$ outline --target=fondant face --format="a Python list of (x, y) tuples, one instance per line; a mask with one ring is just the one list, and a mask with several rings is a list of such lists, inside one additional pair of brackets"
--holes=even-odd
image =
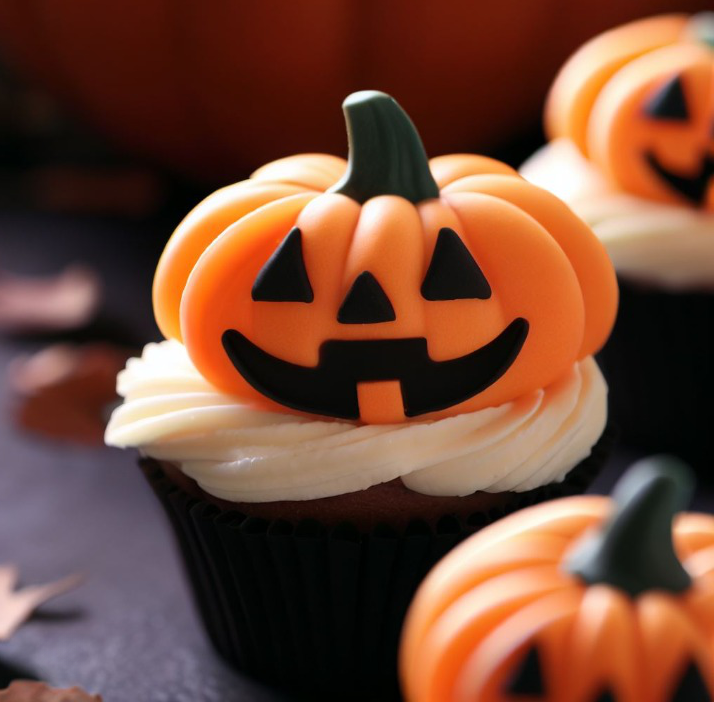
[[(320, 343), (318, 364), (313, 367), (289, 362), (266, 352), (236, 329), (227, 329), (222, 336), (223, 346), (235, 369), (259, 392), (285, 406), (305, 412), (357, 420), (360, 416), (358, 388), (361, 383), (398, 380), (405, 417), (414, 417), (448, 408), (470, 399), (490, 386), (508, 370), (520, 352), (528, 333), (528, 320), (518, 317), (486, 344), (465, 355), (442, 361), (434, 361), (430, 357), (426, 337), (358, 339), (330, 339)], [(431, 261), (421, 287), (422, 298), (432, 301), (467, 300), (488, 300), (492, 289), (468, 249), (452, 229), (442, 228), (438, 234)], [(300, 230), (294, 227), (259, 273), (252, 288), (252, 300), (262, 302), (313, 302), (314, 297), (303, 259)], [(335, 313), (338, 325), (380, 325), (397, 321), (394, 307), (376, 277), (370, 271), (363, 271), (355, 279)]]
[[(714, 148), (710, 153), (710, 148), (714, 143), (714, 103), (709, 111), (711, 129), (703, 135), (699, 162), (689, 175), (668, 166), (664, 159), (659, 156), (656, 144), (644, 152), (645, 159), (654, 174), (660, 178), (664, 185), (696, 206), (705, 206), (707, 199), (708, 191), (714, 177)], [(696, 118), (691, 113), (685, 87), (684, 75), (676, 75), (658, 88), (644, 107), (646, 117), (653, 121), (672, 126), (679, 124), (682, 129), (687, 129)]]
[(714, 50), (695, 46), (686, 48), (678, 47), (645, 57), (635, 62), (602, 91), (591, 116), (588, 146), (590, 155), (623, 189), (648, 198), (682, 204), (699, 208), (714, 209)]
[[(211, 357), (220, 357), (220, 383), (244, 394), (246, 386), (279, 406), (311, 414), (372, 422), (394, 422), (502, 403), (516, 394), (548, 384), (550, 373), (566, 370), (579, 341), (561, 321), (566, 316), (576, 328), (584, 322), (577, 281), (556, 247), (540, 250), (538, 225), (516, 209), (495, 202), (481, 203), (482, 217), (461, 217), (444, 202), (417, 207), (393, 195), (372, 199), (361, 207), (344, 196), (327, 194), (313, 200), (278, 239), (271, 231), (251, 254), (225, 256), (223, 267), (212, 274), (211, 309), (202, 311), (202, 344), (211, 339)], [(549, 358), (548, 378), (535, 371), (544, 354)], [(551, 316), (538, 312), (548, 307)]]

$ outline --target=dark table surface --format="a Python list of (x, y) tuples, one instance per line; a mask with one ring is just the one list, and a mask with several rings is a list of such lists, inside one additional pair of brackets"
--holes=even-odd
[[(88, 577), (80, 588), (47, 605), (8, 642), (0, 643), (0, 663), (15, 665), (58, 686), (76, 684), (103, 695), (104, 702), (266, 702), (287, 699), (229, 670), (212, 651), (197, 618), (164, 516), (136, 466), (132, 452), (72, 445), (18, 432), (11, 420), (14, 399), (8, 389), (5, 372), (0, 379), (0, 562), (19, 565), (25, 583), (42, 582), (81, 570)], [(27, 273), (51, 273), (70, 262), (83, 261), (98, 269), (106, 285), (106, 299), (101, 312), (101, 324), (95, 325), (88, 337), (109, 337), (116, 342), (135, 344), (157, 337), (150, 306), (151, 278), (157, 257), (173, 223), (143, 224), (31, 214), (0, 212), (0, 268)], [(637, 455), (620, 449), (592, 489), (597, 492), (607, 491), (621, 471)], [(0, 370), (17, 354), (41, 348), (44, 341), (0, 339)], [(697, 508), (712, 511), (714, 491), (701, 487), (696, 502)]]

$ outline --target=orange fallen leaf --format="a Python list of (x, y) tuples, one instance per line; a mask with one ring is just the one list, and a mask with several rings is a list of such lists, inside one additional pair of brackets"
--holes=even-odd
[(20, 398), (15, 414), (17, 423), (24, 429), (47, 436), (92, 445), (102, 445), (109, 406), (118, 399), (115, 390), (117, 373), (122, 370), (132, 351), (106, 344), (96, 344), (80, 347), (57, 343), (31, 356), (18, 357), (9, 364), (7, 374), (8, 382)]

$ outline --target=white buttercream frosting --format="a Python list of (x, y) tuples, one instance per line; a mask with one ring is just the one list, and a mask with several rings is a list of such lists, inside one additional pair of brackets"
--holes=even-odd
[(477, 491), (523, 491), (561, 480), (571, 468), (588, 456), (606, 425), (607, 386), (594, 360), (590, 357), (574, 365), (566, 376), (548, 387), (501, 406), (439, 420), (390, 425), (362, 425), (340, 421), (318, 420), (286, 413), (262, 411), (242, 403), (235, 397), (218, 391), (197, 372), (182, 345), (174, 340), (146, 346), (141, 358), (132, 358), (118, 377), (118, 392), (125, 400), (112, 414), (106, 433), (106, 443), (119, 447), (136, 447), (149, 456), (174, 462), (207, 492), (219, 498), (239, 502), (314, 499), (356, 491), (399, 478), (413, 491), (431, 495), (467, 495)]
[(570, 140), (560, 139), (552, 142), (533, 155), (521, 168), (521, 175), (533, 183), (550, 191), (569, 204), (574, 211), (591, 226), (606, 248), (619, 274), (673, 290), (697, 289), (714, 287), (714, 214), (690, 207), (665, 204), (645, 199), (619, 191), (607, 181), (597, 168), (584, 158)]

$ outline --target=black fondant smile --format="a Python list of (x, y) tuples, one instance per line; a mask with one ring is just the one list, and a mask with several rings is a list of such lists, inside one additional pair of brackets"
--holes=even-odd
[(489, 387), (507, 371), (518, 355), (527, 337), (529, 325), (525, 319), (517, 318), (488, 344), (466, 355), (448, 361), (434, 361), (429, 357), (426, 338), (414, 338), (379, 340), (331, 340), (321, 344), (319, 364), (313, 368), (290, 363), (265, 352), (236, 330), (226, 330), (222, 337), (224, 349), (237, 371), (256, 389), (264, 395), (285, 406), (302, 411), (347, 419), (359, 419), (357, 384), (361, 382), (393, 380), (400, 380), (405, 416), (412, 417), (444, 409), (469, 399)]
[(705, 203), (708, 189), (714, 175), (714, 157), (708, 155), (703, 158), (698, 172), (693, 176), (684, 176), (674, 172), (663, 166), (655, 154), (651, 152), (646, 152), (645, 157), (652, 170), (667, 184), (678, 193), (699, 207)]

